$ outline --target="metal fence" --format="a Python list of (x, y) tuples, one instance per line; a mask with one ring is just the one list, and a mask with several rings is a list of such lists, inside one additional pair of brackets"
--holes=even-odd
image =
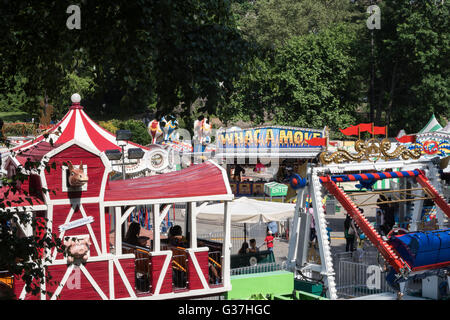
[[(248, 243), (250, 239), (255, 239), (257, 246), (264, 244), (264, 240), (266, 236), (266, 232), (267, 228), (266, 224), (262, 223), (257, 223), (255, 224), (249, 224), (243, 225), (239, 227), (232, 227), (230, 233), (232, 246), (231, 250), (231, 254), (237, 254), (243, 243), (245, 241)], [(198, 238), (208, 240), (215, 241), (223, 243), (224, 235), (223, 231), (219, 231), (217, 232), (212, 232), (198, 235)]]
[(353, 252), (342, 252), (336, 253), (333, 257), (333, 261), (336, 266), (341, 261), (348, 261), (352, 262), (365, 264), (370, 265), (377, 265), (382, 266), (386, 263), (384, 259), (378, 251), (374, 250), (367, 249), (363, 251), (358, 250)]
[(283, 263), (279, 263), (273, 262), (275, 263), (270, 263), (260, 264), (253, 266), (243, 267), (231, 269), (231, 275), (233, 276), (238, 275), (242, 275), (258, 273), (277, 271), (286, 269), (286, 265)]
[(386, 292), (395, 292), (388, 284), (386, 280), (386, 274), (380, 266), (375, 264), (369, 264), (359, 263), (351, 261), (342, 260), (338, 262), (336, 271), (336, 287), (339, 298), (351, 298)]

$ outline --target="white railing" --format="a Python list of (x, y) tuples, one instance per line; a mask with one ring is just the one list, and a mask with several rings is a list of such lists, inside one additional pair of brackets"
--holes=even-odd
[(231, 269), (231, 274), (232, 276), (237, 275), (241, 275), (259, 273), (269, 272), (282, 270), (286, 270), (286, 265), (283, 263), (279, 263), (273, 262), (275, 263), (268, 263), (260, 264), (253, 266), (243, 267)]

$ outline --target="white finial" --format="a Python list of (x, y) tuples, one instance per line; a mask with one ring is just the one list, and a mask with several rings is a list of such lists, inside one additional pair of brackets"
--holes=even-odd
[(81, 97), (78, 93), (74, 93), (71, 97), (72, 104), (73, 103), (80, 103), (81, 99)]

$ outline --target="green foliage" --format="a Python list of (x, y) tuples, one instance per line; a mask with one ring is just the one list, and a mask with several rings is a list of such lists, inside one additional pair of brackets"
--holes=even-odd
[(4, 122), (18, 122), (16, 121), (22, 122), (28, 119), (28, 121), (30, 116), (28, 113), (21, 111), (15, 111), (13, 112), (0, 112), (0, 119), (3, 119)]
[[(407, 1), (391, 0), (380, 3), (382, 15), (381, 30), (375, 30), (375, 59), (376, 70), (375, 97), (377, 113), (375, 121), (390, 124), (394, 133), (403, 128), (410, 133), (417, 132), (426, 124), (433, 113), (445, 124), (444, 118), (450, 114), (450, 39), (449, 35), (450, 5), (449, 1)], [(371, 34), (368, 31), (366, 38)]]
[(234, 11), (238, 16), (238, 22), (240, 27), (247, 38), (252, 40), (264, 47), (277, 47), (285, 45), (290, 38), (311, 33), (316, 33), (328, 28), (334, 24), (349, 20), (353, 15), (350, 2), (346, 0), (267, 0), (259, 0), (261, 1), (247, 2), (233, 5)]
[[(23, 167), (20, 165), (15, 174), (11, 178), (2, 177), (1, 180), (3, 188), (3, 196), (0, 200), (0, 270), (9, 272), (10, 274), (21, 277), (25, 284), (26, 291), (36, 295), (40, 292), (50, 295), (53, 293), (41, 289), (47, 283), (55, 283), (51, 280), (51, 274), (47, 271), (46, 264), (51, 260), (47, 257), (42, 256), (43, 251), (55, 249), (62, 254), (65, 248), (58, 236), (52, 233), (50, 229), (46, 227), (47, 219), (40, 220), (25, 210), (24, 206), (34, 205), (29, 193), (23, 190), (19, 190), (19, 185), (25, 181), (32, 172), (38, 173), (43, 169), (49, 172), (56, 167), (46, 162), (34, 162), (27, 160)], [(19, 226), (22, 225), (24, 231), (29, 227), (34, 231), (32, 235), (25, 235)], [(16, 207), (12, 209), (12, 202), (16, 202)], [(41, 192), (47, 192), (43, 188)]]
[(5, 123), (3, 127), (3, 134), (6, 136), (27, 136), (32, 135), (36, 133), (36, 129), (35, 124), (30, 122), (26, 123), (22, 123), (18, 122), (20, 123)]
[(5, 82), (7, 83), (8, 90), (4, 90), (2, 94), (0, 89), (0, 112), (17, 112), (21, 110), (24, 110), (28, 107), (33, 103), (32, 99), (28, 98), (24, 88), (27, 84), (27, 78), (19, 75), (14, 76), (6, 76)]
[[(182, 113), (190, 116), (190, 106), (198, 97), (207, 98), (205, 110), (213, 111), (218, 103), (227, 98), (229, 91), (218, 85), (221, 81), (228, 90), (237, 75), (246, 56), (246, 43), (236, 29), (231, 15), (230, 2), (226, 0), (212, 1), (195, 0), (177, 1), (114, 1), (85, 1), (80, 4), (82, 19), (80, 30), (67, 30), (66, 25), (68, 1), (3, 1), (0, 5), (0, 28), (3, 33), (0, 39), (0, 62), (6, 75), (21, 73), (29, 80), (25, 91), (29, 97), (48, 97), (48, 102), (61, 110), (69, 101), (70, 96), (60, 96), (78, 87), (86, 90), (92, 106), (99, 112), (105, 103), (108, 113), (128, 114), (145, 111), (148, 106), (156, 104), (158, 114), (167, 114), (180, 104)], [(77, 85), (72, 84), (74, 74), (78, 77), (75, 81)]]
[(113, 134), (115, 134), (117, 130), (130, 130), (132, 133), (131, 141), (141, 145), (146, 145), (151, 143), (151, 138), (143, 121), (130, 119), (125, 121), (114, 119), (107, 121), (100, 121), (99, 125)]
[(356, 36), (355, 32), (344, 26), (337, 27), (314, 34), (292, 38), (283, 46), (276, 49), (273, 54), (261, 58), (257, 57), (247, 66), (242, 76), (236, 84), (236, 90), (229, 108), (223, 108), (219, 116), (231, 118), (235, 115), (247, 115), (253, 121), (257, 123), (271, 122), (281, 125), (321, 128), (328, 124), (335, 131), (341, 127), (355, 123), (355, 112), (358, 96), (348, 91), (354, 85), (352, 81), (355, 71), (355, 59), (352, 55), (354, 43)]

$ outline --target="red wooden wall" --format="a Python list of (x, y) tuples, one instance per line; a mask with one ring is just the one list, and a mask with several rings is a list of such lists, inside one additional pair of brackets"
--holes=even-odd
[[(100, 212), (100, 208), (98, 203), (89, 203), (87, 204), (82, 204), (87, 216), (92, 216), (94, 220), (90, 225), (96, 238), (101, 250), (101, 233)], [(59, 226), (64, 224), (71, 209), (72, 205), (66, 204), (68, 205), (55, 205), (53, 209), (53, 223), (52, 232), (60, 236)], [(64, 237), (74, 235), (90, 235), (87, 225), (83, 225), (78, 227), (71, 229), (65, 231)], [(76, 208), (74, 212), (70, 221), (77, 220), (83, 218), (82, 214), (79, 207)], [(94, 256), (99, 255), (94, 245), (92, 237), (91, 239), (90, 256)], [(58, 254), (56, 258), (60, 259), (62, 258), (62, 254)]]
[[(56, 169), (52, 169), (48, 172), (46, 171), (45, 175), (47, 183), (47, 187), (50, 191), (55, 191), (55, 195), (51, 192), (49, 194), (51, 199), (62, 199), (88, 197), (98, 197), (100, 194), (101, 184), (105, 168), (100, 157), (92, 153), (87, 151), (76, 145), (72, 145), (72, 146), (62, 151), (50, 159), (49, 166), (56, 162)], [(87, 166), (87, 173), (89, 180), (87, 184), (87, 191), (79, 191), (63, 192), (62, 189), (63, 162), (66, 162), (70, 160), (74, 166), (78, 166), (81, 162)]]
[[(198, 275), (194, 265), (192, 261), (192, 259), (188, 259), (188, 272), (189, 290), (199, 289), (203, 289), (203, 285)], [(194, 253), (196, 257), (201, 270), (204, 275), (207, 282), (208, 284), (209, 280), (209, 272), (208, 255), (208, 251), (205, 251), (201, 252), (196, 252)]]
[[(157, 256), (150, 256), (151, 261), (151, 265), (150, 270), (151, 275), (150, 279), (151, 283), (151, 292), (154, 293), (157, 285), (158, 280), (162, 270), (166, 257), (166, 255), (161, 255)], [(173, 291), (172, 284), (172, 268), (169, 262), (169, 266), (165, 276), (160, 290), (160, 294), (165, 293), (169, 293)]]

